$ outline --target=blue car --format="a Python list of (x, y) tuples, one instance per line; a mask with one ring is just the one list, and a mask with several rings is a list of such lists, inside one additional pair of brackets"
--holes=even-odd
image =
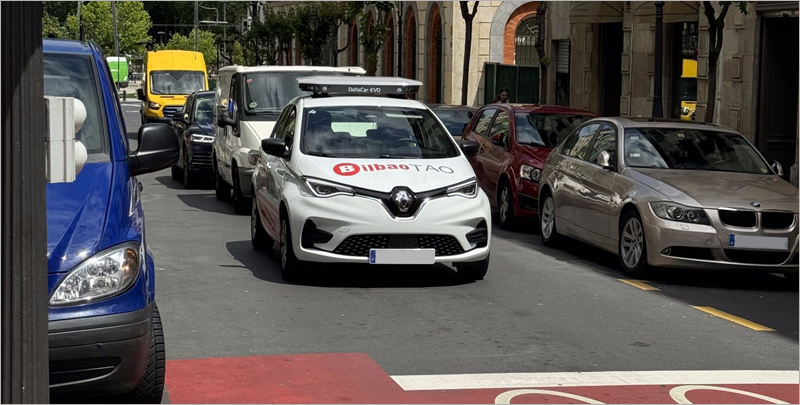
[(140, 198), (142, 187), (136, 176), (170, 167), (179, 157), (178, 142), (172, 129), (164, 124), (147, 124), (139, 128), (137, 142), (129, 141), (122, 111), (106, 59), (96, 45), (74, 41), (44, 40), (44, 93), (48, 96), (72, 97), (81, 101), (86, 108), (86, 118), (75, 138), (87, 148), (88, 160), (74, 182), (47, 184), (47, 233), (49, 308), (49, 363), (51, 395), (56, 398), (65, 395), (97, 396), (122, 395), (131, 401), (141, 403), (160, 403), (164, 387), (165, 359), (163, 330), (155, 300), (154, 260), (146, 245), (144, 214)]

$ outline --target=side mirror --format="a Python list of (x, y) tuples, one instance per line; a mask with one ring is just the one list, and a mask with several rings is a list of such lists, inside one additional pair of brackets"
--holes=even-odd
[(187, 124), (188, 115), (183, 114), (185, 113), (177, 112), (179, 113), (175, 113), (172, 117), (172, 120), (175, 122), (184, 123), (182, 124)]
[(597, 162), (602, 168), (610, 170), (614, 168), (613, 158), (611, 154), (607, 151), (601, 151), (597, 159)]
[(172, 128), (166, 124), (156, 123), (145, 124), (140, 127), (138, 133), (138, 147), (136, 151), (128, 156), (128, 164), (131, 176), (135, 176), (155, 172), (172, 166), (178, 161), (180, 153), (178, 140)]
[(458, 143), (463, 153), (468, 157), (473, 157), (478, 154), (480, 147), (479, 143), (475, 141), (467, 140), (462, 140)]
[(468, 118), (472, 119), (474, 115), (474, 112), (470, 111), (467, 113), (468, 117)]
[(226, 116), (220, 116), (217, 123), (218, 127), (223, 128), (227, 127), (228, 126), (235, 127), (236, 123), (234, 120)]
[(138, 88), (137, 91), (137, 98), (141, 101), (145, 101), (146, 98), (144, 92), (142, 88)]
[(491, 138), (491, 142), (495, 145), (500, 146), (504, 146), (506, 145), (504, 139), (504, 133), (500, 133), (493, 135)]
[(771, 166), (771, 167), (775, 173), (776, 172), (778, 176), (783, 177), (784, 175), (784, 171), (782, 166), (780, 162), (774, 160)]
[(287, 146), (284, 139), (278, 138), (266, 138), (261, 141), (261, 148), (269, 155), (285, 158), (289, 155)]

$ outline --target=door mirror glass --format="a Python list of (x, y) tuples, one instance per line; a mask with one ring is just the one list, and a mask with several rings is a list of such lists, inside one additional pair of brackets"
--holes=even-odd
[(137, 150), (128, 156), (128, 164), (131, 176), (136, 176), (161, 170), (174, 165), (178, 160), (180, 153), (178, 140), (172, 128), (166, 124), (156, 123), (143, 125), (139, 128), (138, 135), (138, 145)]
[(468, 140), (462, 140), (458, 143), (463, 153), (468, 157), (472, 157), (478, 154), (480, 147), (479, 143), (474, 141)]
[(261, 146), (265, 153), (269, 155), (285, 158), (289, 155), (287, 146), (284, 139), (280, 138), (268, 138), (261, 141)]
[(137, 91), (137, 98), (141, 101), (145, 101), (146, 97), (145, 96), (144, 91), (142, 88), (138, 88)]
[(607, 151), (601, 151), (597, 158), (597, 163), (602, 167), (608, 169), (613, 169), (614, 164), (613, 163), (613, 156)]
[(777, 173), (778, 176), (784, 176), (784, 171), (782, 166), (781, 163), (775, 160), (774, 160), (771, 166), (774, 172)]

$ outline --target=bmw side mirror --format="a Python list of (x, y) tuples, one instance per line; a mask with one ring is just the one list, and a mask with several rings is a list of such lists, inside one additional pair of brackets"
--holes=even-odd
[(473, 141), (469, 140), (463, 140), (459, 142), (459, 144), (462, 151), (467, 157), (473, 157), (478, 154), (480, 146), (478, 142)]
[(771, 166), (771, 167), (775, 173), (777, 173), (778, 176), (783, 177), (784, 175), (784, 171), (782, 166), (781, 163), (776, 160), (774, 160)]
[(140, 127), (138, 133), (138, 149), (127, 157), (131, 177), (154, 172), (173, 166), (178, 160), (180, 153), (178, 140), (172, 128), (168, 125), (160, 123), (154, 123), (150, 124), (145, 124)]
[(614, 169), (613, 158), (611, 154), (607, 151), (601, 151), (597, 159), (597, 163), (602, 167), (605, 169), (612, 170)]
[(285, 158), (289, 155), (287, 146), (284, 139), (278, 138), (266, 138), (261, 141), (261, 146), (265, 153), (269, 155)]

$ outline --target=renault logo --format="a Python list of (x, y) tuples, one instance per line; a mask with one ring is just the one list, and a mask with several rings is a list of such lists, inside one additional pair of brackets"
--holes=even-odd
[(414, 196), (407, 190), (403, 189), (399, 189), (394, 192), (394, 194), (391, 198), (394, 203), (400, 212), (406, 213), (412, 205), (414, 201)]
[(754, 207), (757, 208), (761, 207), (761, 204), (757, 202), (753, 202), (749, 203)]

